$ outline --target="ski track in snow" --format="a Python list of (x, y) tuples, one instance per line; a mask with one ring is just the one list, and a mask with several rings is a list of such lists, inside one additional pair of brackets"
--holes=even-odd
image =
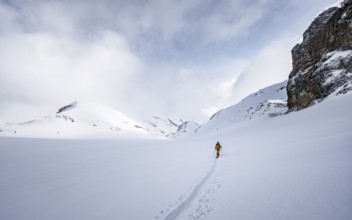
[[(155, 216), (155, 220), (162, 219), (166, 220), (185, 219), (194, 219), (192, 220), (200, 219), (204, 219), (209, 212), (213, 211), (214, 201), (215, 200), (213, 196), (216, 192), (221, 186), (219, 180), (222, 175), (223, 171), (221, 172), (215, 172), (218, 163), (222, 163), (221, 159), (215, 159), (208, 173), (203, 177), (198, 184), (194, 186), (192, 191), (189, 194), (187, 198), (183, 201), (181, 200), (184, 198), (183, 194), (180, 196), (176, 207), (171, 211), (172, 205), (170, 205), (168, 209), (161, 211), (159, 216)], [(166, 213), (167, 215), (163, 217)], [(204, 190), (201, 189), (204, 188)]]

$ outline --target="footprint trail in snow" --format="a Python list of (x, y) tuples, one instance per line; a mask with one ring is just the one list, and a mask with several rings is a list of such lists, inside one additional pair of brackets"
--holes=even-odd
[[(155, 219), (173, 220), (178, 219), (203, 219), (209, 213), (213, 210), (214, 204), (214, 193), (222, 186), (219, 182), (221, 176), (223, 172), (215, 172), (218, 163), (223, 164), (223, 161), (214, 160), (210, 170), (193, 189), (189, 194), (187, 198), (183, 202), (182, 200), (183, 196), (181, 194), (179, 201), (182, 201), (173, 210), (169, 212), (170, 208), (165, 211), (160, 211), (161, 216), (156, 216)], [(164, 218), (163, 216), (167, 213), (168, 213)]]

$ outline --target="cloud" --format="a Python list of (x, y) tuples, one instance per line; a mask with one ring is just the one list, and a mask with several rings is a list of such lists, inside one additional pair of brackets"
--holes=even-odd
[[(221, 83), (216, 84), (216, 86), (213, 91), (213, 94), (217, 94), (213, 100), (207, 105), (203, 105), (201, 112), (209, 117), (220, 110), (240, 102), (244, 98), (260, 89), (283, 81), (287, 79), (289, 73), (292, 68), (292, 61), (290, 56), (288, 56), (295, 40), (293, 37), (279, 41), (271, 41), (266, 47), (262, 48), (257, 55), (253, 57), (253, 60), (244, 62), (242, 66), (234, 65), (226, 70), (233, 73), (232, 78), (231, 77)], [(233, 72), (233, 70), (238, 70), (237, 72)]]
[(45, 31), (61, 35), (66, 34), (75, 35), (84, 38), (94, 37), (95, 32), (108, 29), (120, 33), (127, 39), (134, 51), (147, 58), (155, 56), (159, 59), (181, 59), (189, 54), (196, 56), (199, 50), (207, 52), (214, 45), (220, 45), (225, 42), (234, 42), (239, 38), (248, 36), (250, 29), (261, 19), (268, 14), (271, 5), (276, 3), (272, 0), (258, 0), (250, 2), (243, 0), (224, 0), (216, 1), (212, 0), (178, 1), (163, 1), (155, 0), (139, 1), (105, 0), (88, 2), (84, 0), (68, 1), (69, 0), (51, 1), (37, 0), (29, 2), (18, 0), (16, 6), (21, 15), (19, 21), (32, 31)]
[[(6, 31), (0, 37), (0, 80), (3, 85), (0, 90), (0, 120), (22, 121), (43, 115), (56, 112), (56, 108), (76, 100), (88, 100), (100, 102), (132, 115), (138, 115), (142, 113), (148, 115), (161, 113), (167, 115), (181, 116), (196, 120), (204, 120), (204, 115), (197, 115), (202, 107), (216, 102), (223, 107), (228, 94), (224, 96), (223, 91), (228, 91), (229, 85), (228, 81), (232, 81), (247, 62), (240, 59), (225, 59), (215, 65), (191, 65), (187, 67), (181, 66), (174, 62), (162, 61), (155, 63), (148, 63), (133, 52), (126, 37), (114, 30), (106, 29), (97, 30), (93, 36), (83, 38), (75, 33), (77, 25), (74, 21), (78, 19), (68, 16), (61, 20), (65, 16), (63, 5), (55, 3), (54, 5), (40, 5), (40, 12), (32, 14), (28, 8), (22, 13), (31, 15), (24, 26), (12, 17), (20, 17), (19, 12), (15, 8), (7, 21), (8, 28), (16, 26), (16, 30)], [(33, 114), (36, 105), (38, 109), (39, 114)], [(48, 15), (53, 13), (53, 18), (47, 19)]]
[[(59, 106), (75, 100), (93, 100), (109, 104), (122, 104), (118, 97), (124, 94), (130, 84), (131, 77), (138, 72), (144, 65), (142, 61), (130, 51), (129, 45), (124, 36), (116, 32), (106, 30), (97, 32), (93, 39), (82, 39), (73, 37), (71, 33), (72, 25), (60, 19), (63, 15), (60, 7), (56, 10), (52, 8), (53, 14), (58, 16), (36, 27), (42, 26), (44, 30), (29, 31), (17, 24), (17, 20), (12, 18), (19, 16), (13, 11), (8, 15), (3, 27), (10, 27), (17, 26), (16, 30), (8, 28), (2, 28), (3, 33), (0, 37), (0, 80), (2, 85), (0, 89), (0, 120), (11, 119), (17, 121), (31, 119), (29, 114), (23, 114), (23, 112), (33, 112), (33, 106), (37, 105), (43, 110), (47, 110), (51, 106)], [(13, 111), (14, 106), (21, 106), (22, 114), (16, 113), (21, 111)], [(45, 5), (45, 14), (50, 12)], [(41, 14), (36, 19), (42, 20), (43, 18)], [(54, 25), (48, 30), (49, 23)]]
[[(137, 90), (134, 94), (133, 99), (127, 103), (140, 111), (141, 106), (144, 106), (143, 111), (145, 116), (153, 114), (162, 114), (167, 116), (182, 117), (190, 120), (203, 121), (208, 119), (209, 114), (202, 114), (200, 110), (206, 106), (212, 105), (216, 103), (224, 108), (228, 103), (227, 96), (222, 92), (229, 89), (227, 84), (241, 71), (248, 62), (244, 60), (226, 60), (221, 65), (210, 68), (204, 68), (200, 66), (195, 66), (187, 68), (182, 68), (172, 63), (166, 63), (155, 65), (149, 65), (143, 74), (136, 75), (134, 81), (137, 86), (130, 88)], [(133, 112), (133, 107), (130, 111)]]
[(243, 70), (233, 87), (233, 97), (236, 103), (248, 95), (257, 91), (257, 90), (285, 80), (288, 78), (288, 75), (292, 68), (292, 60), (290, 56), (288, 56), (295, 41), (295, 40), (290, 38), (288, 39), (284, 39), (280, 41), (272, 41), (257, 54), (254, 58), (251, 63), (247, 68)]
[(240, 37), (246, 37), (249, 33), (249, 29), (257, 22), (267, 14), (269, 7), (273, 1), (267, 0), (268, 1), (257, 1), (253, 2), (243, 1), (220, 1), (218, 6), (218, 10), (213, 11), (213, 13), (205, 18), (205, 22), (203, 23), (203, 27), (206, 33), (206, 40), (210, 42), (227, 41), (231, 40), (232, 41)]
[[(299, 7), (301, 0), (292, 0), (287, 4), (274, 0), (257, 0), (253, 1), (239, 0), (205, 0), (183, 1), (135, 0), (134, 1), (112, 0), (91, 1), (81, 0), (72, 1), (68, 0), (16, 0), (12, 1), (0, 1), (0, 49), (0, 123), (4, 120), (28, 120), (39, 115), (33, 113), (36, 105), (42, 115), (55, 112), (56, 108), (76, 100), (90, 100), (106, 104), (132, 116), (158, 114), (178, 116), (202, 122), (217, 110), (233, 104), (250, 93), (270, 84), (285, 79), (290, 70), (290, 49), (294, 45), (275, 34), (296, 20), (285, 16), (292, 6)], [(283, 9), (283, 4), (286, 7), (277, 19), (269, 19), (275, 10)], [(306, 23), (306, 17), (297, 16)], [(310, 7), (314, 0), (308, 0)], [(286, 30), (289, 36), (291, 28)]]
[[(140, 65), (139, 60), (129, 51), (124, 39), (116, 33), (104, 32), (98, 40), (89, 43), (72, 41), (71, 39), (62, 39), (48, 33), (42, 33), (15, 35), (11, 35), (0, 39), (1, 73), (1, 80), (17, 88), (16, 91), (11, 91), (11, 93), (20, 93), (32, 95), (41, 99), (45, 98), (47, 102), (51, 98), (71, 95), (75, 91), (84, 94), (90, 90), (101, 91), (105, 91), (106, 87), (105, 83), (116, 85), (116, 87), (123, 87), (122, 82), (131, 74), (136, 71)], [(47, 91), (55, 95), (61, 94), (61, 96), (48, 97), (43, 91)], [(14, 45), (16, 45), (16, 50), (12, 50)]]

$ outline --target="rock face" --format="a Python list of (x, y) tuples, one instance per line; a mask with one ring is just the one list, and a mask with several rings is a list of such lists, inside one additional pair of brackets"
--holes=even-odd
[(350, 91), (352, 86), (352, 0), (346, 0), (341, 3), (341, 8), (335, 7), (329, 9), (320, 14), (303, 34), (303, 42), (297, 45), (292, 49), (293, 69), (290, 74), (287, 86), (288, 104), (289, 111), (294, 111), (306, 108), (317, 102), (321, 101), (332, 93), (341, 94)]
[(70, 104), (60, 108), (56, 113), (57, 114), (61, 113), (65, 111), (67, 111), (76, 107), (77, 106), (77, 102), (74, 102)]

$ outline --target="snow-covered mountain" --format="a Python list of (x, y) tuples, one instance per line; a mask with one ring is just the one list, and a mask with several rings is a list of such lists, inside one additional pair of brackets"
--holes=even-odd
[(108, 136), (112, 137), (117, 136), (128, 136), (132, 135), (136, 136), (169, 137), (177, 131), (179, 125), (184, 122), (180, 119), (163, 118), (158, 116), (153, 116), (149, 118), (138, 121), (130, 118), (118, 111), (98, 103), (90, 102), (74, 102), (58, 109), (56, 114), (39, 119), (21, 123), (8, 123), (4, 125), (0, 125), (0, 136), (34, 137), (58, 138), (65, 137), (89, 137)]
[(162, 116), (158, 116), (154, 115), (148, 118), (142, 118), (141, 123), (146, 130), (151, 134), (157, 136), (159, 136), (172, 137), (174, 134), (178, 129), (180, 125), (184, 123), (183, 119), (178, 118), (174, 118)]
[(203, 133), (214, 132), (225, 128), (230, 125), (250, 120), (270, 118), (287, 113), (287, 98), (286, 87), (287, 81), (284, 81), (265, 88), (264, 88), (248, 96), (238, 103), (225, 109), (219, 111), (213, 115), (207, 123), (200, 125), (192, 121), (187, 121), (181, 125), (173, 136), (174, 138), (187, 137)]
[(237, 123), (252, 119), (272, 117), (285, 113), (287, 111), (286, 102), (287, 98), (286, 91), (286, 85), (287, 81), (285, 81), (260, 90), (243, 99), (240, 103), (215, 113), (207, 123), (201, 126), (192, 121), (185, 121), (181, 119), (153, 115), (151, 117), (138, 120), (134, 120), (130, 118), (118, 111), (100, 104), (92, 102), (84, 102), (78, 101), (59, 108), (55, 115), (48, 116), (38, 120), (34, 120), (22, 123), (8, 123), (5, 125), (0, 125), (0, 136), (37, 137), (57, 138), (64, 137), (87, 137), (132, 135), (158, 137), (172, 137), (176, 138), (183, 137), (188, 137), (200, 132), (207, 130), (217, 130), (230, 124)]
[(84, 137), (111, 136), (118, 134), (144, 136), (150, 133), (139, 123), (126, 116), (120, 112), (100, 104), (92, 102), (75, 102), (60, 108), (56, 114), (37, 120), (34, 120), (22, 123), (8, 123), (0, 127), (2, 131), (0, 135), (5, 136), (36, 137), (58, 138), (63, 137)]
[(39, 119), (21, 123), (8, 123), (4, 125), (0, 125), (0, 136), (29, 137), (63, 138), (86, 137), (108, 137), (134, 136), (166, 137), (170, 137), (177, 131), (179, 126), (184, 122), (182, 119), (158, 116), (154, 115), (148, 118), (144, 118), (139, 120), (135, 120), (116, 110), (95, 102), (87, 102), (77, 101), (62, 107), (55, 114)]
[(203, 133), (206, 131), (216, 131), (224, 128), (232, 124), (248, 121), (248, 120), (261, 119), (278, 116), (283, 114), (287, 112), (287, 100), (286, 87), (287, 81), (282, 82), (262, 89), (257, 92), (250, 95), (245, 98), (240, 102), (230, 107), (220, 111), (214, 114), (208, 122), (201, 126), (197, 129), (197, 133)]
[(179, 126), (177, 132), (172, 136), (176, 138), (183, 137), (188, 137), (194, 135), (200, 127), (200, 125), (193, 121), (187, 121), (185, 122)]

